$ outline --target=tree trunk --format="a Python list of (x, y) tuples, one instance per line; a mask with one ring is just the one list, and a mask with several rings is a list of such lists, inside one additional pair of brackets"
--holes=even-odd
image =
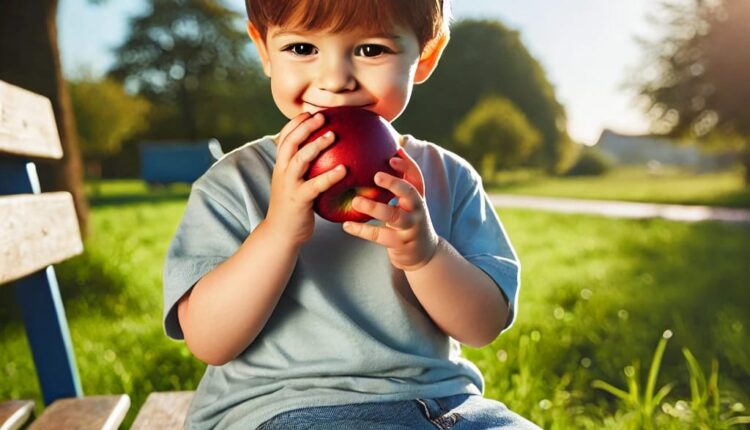
[(84, 191), (83, 180), (83, 169), (70, 97), (63, 77), (57, 40), (56, 20), (58, 0), (1, 0), (0, 5), (0, 79), (49, 98), (53, 107), (64, 154), (63, 159), (53, 162), (38, 162), (40, 179), (43, 191), (68, 191), (73, 195), (82, 235), (86, 236), (88, 229), (88, 220), (89, 208)]
[(193, 103), (194, 98), (193, 96), (194, 92), (190, 91), (187, 87), (186, 79), (182, 79), (179, 88), (180, 88), (179, 93), (180, 101), (179, 106), (181, 113), (183, 125), (183, 130), (186, 130), (190, 140), (195, 140), (198, 138), (198, 134), (195, 111)]

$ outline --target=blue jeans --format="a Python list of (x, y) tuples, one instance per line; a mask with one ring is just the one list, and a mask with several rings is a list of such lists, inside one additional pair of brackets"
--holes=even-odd
[(503, 403), (477, 395), (462, 394), (436, 399), (420, 399), (401, 401), (353, 404), (332, 406), (304, 408), (282, 413), (261, 424), (257, 430), (434, 430), (479, 430), (497, 429), (508, 430), (540, 430), (537, 426), (508, 409)]

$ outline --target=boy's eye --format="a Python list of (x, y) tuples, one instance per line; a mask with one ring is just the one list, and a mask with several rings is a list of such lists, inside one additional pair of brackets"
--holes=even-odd
[(292, 54), (300, 56), (306, 56), (316, 54), (317, 50), (313, 45), (305, 43), (298, 43), (287, 46), (282, 50), (286, 51), (290, 51)]
[(369, 44), (365, 45), (358, 46), (356, 50), (355, 55), (367, 57), (375, 57), (379, 56), (383, 54), (392, 52), (390, 49), (382, 45)]

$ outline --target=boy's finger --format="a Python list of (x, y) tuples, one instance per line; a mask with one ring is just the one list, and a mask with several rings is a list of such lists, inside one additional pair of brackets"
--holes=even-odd
[(390, 228), (363, 223), (359, 223), (348, 221), (343, 223), (343, 228), (345, 232), (368, 241), (380, 244), (388, 248), (394, 248), (400, 245), (400, 239), (399, 239), (396, 231)]
[(327, 190), (346, 176), (346, 168), (343, 164), (336, 167), (303, 183), (301, 187), (302, 198), (306, 201), (313, 201), (318, 195)]
[(312, 114), (308, 112), (303, 112), (298, 115), (289, 121), (281, 130), (278, 138), (278, 142), (281, 143), (291, 131), (304, 121), (309, 118)]
[(291, 160), (291, 167), (296, 178), (297, 177), (302, 177), (308, 169), (310, 163), (325, 149), (335, 142), (335, 134), (331, 131), (329, 131), (298, 150)]
[(421, 197), (424, 197), (425, 193), (425, 189), (423, 176), (419, 167), (414, 160), (403, 148), (398, 148), (397, 156), (391, 159), (391, 166), (398, 171), (402, 173), (405, 180), (414, 186)]
[(381, 203), (364, 197), (359, 196), (354, 198), (352, 202), (353, 208), (357, 211), (370, 216), (377, 220), (387, 224), (389, 227), (393, 227), (397, 229), (405, 229), (409, 227), (410, 221), (407, 217), (405, 212), (396, 207)]
[(416, 208), (416, 201), (421, 200), (421, 196), (415, 186), (403, 179), (398, 178), (384, 172), (378, 172), (375, 176), (374, 180), (377, 185), (390, 191), (398, 198), (399, 205), (398, 207), (410, 212)]
[[(280, 131), (276, 141), (277, 145), (277, 154), (278, 154), (282, 144), (286, 139), (290, 132), (300, 125), (304, 121), (308, 119), (312, 115), (307, 112), (303, 112), (295, 117), (286, 124)], [(277, 163), (279, 158), (277, 155)]]
[(325, 117), (320, 113), (318, 113), (304, 120), (293, 129), (280, 144), (277, 153), (277, 162), (280, 161), (287, 164), (297, 150), (298, 146), (304, 142), (312, 133), (323, 125), (325, 121)]

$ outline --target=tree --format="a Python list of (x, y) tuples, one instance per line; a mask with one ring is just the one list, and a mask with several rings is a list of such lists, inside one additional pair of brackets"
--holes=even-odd
[[(116, 49), (116, 62), (108, 74), (154, 103), (158, 114), (152, 125), (156, 136), (163, 132), (171, 133), (170, 138), (183, 137), (190, 139), (213, 137), (219, 132), (232, 135), (247, 134), (249, 125), (261, 128), (260, 120), (270, 121), (273, 126), (279, 125), (278, 115), (273, 117), (273, 106), (269, 90), (258, 63), (249, 50), (250, 42), (245, 32), (236, 25), (242, 22), (240, 15), (226, 8), (220, 0), (149, 0), (151, 7), (145, 14), (131, 18), (131, 30), (123, 44)], [(258, 106), (265, 106), (261, 112)]]
[(420, 137), (432, 140), (460, 152), (460, 148), (453, 140), (453, 133), (457, 125), (480, 100), (493, 95), (505, 97), (514, 103), (526, 116), (531, 125), (542, 134), (542, 143), (532, 157), (536, 164), (545, 166), (550, 172), (559, 172), (564, 169), (572, 146), (566, 130), (566, 116), (564, 108), (555, 98), (554, 90), (538, 62), (530, 55), (516, 31), (511, 31), (498, 21), (482, 20), (464, 20), (454, 24), (451, 29), (451, 40), (434, 74), (425, 84), (415, 87), (413, 98), (397, 125)]
[(469, 161), (476, 166), (485, 180), (491, 180), (497, 170), (517, 166), (526, 161), (541, 142), (541, 135), (529, 122), (526, 117), (510, 100), (500, 97), (490, 97), (481, 102), (467, 114), (457, 127), (455, 133), (455, 140), (464, 150)]
[(147, 120), (150, 109), (150, 103), (144, 98), (127, 94), (120, 83), (110, 79), (95, 80), (90, 75), (70, 82), (71, 95), (79, 137), (79, 143), (89, 170), (96, 177), (100, 177), (101, 173), (100, 165), (103, 158), (118, 152), (125, 141), (137, 133), (147, 128)]
[(83, 170), (71, 102), (62, 74), (57, 38), (56, 20), (58, 0), (3, 0), (0, 5), (0, 76), (2, 80), (49, 98), (52, 104), (64, 155), (63, 160), (52, 163), (41, 162), (39, 172), (41, 184), (44, 189), (53, 191), (64, 190), (72, 194), (74, 201), (80, 229), (83, 236), (87, 235), (89, 208), (83, 185)]
[(678, 2), (673, 0), (661, 2), (661, 7), (667, 18), (666, 26), (662, 19), (658, 24), (666, 29), (661, 38), (654, 41), (643, 40), (645, 73), (633, 82), (648, 102), (645, 109), (652, 116), (656, 132), (677, 137), (688, 137), (705, 145), (735, 146), (740, 151), (745, 170), (745, 183), (750, 185), (750, 88), (750, 32), (747, 27), (750, 22), (750, 3), (746, 0), (694, 0)]

